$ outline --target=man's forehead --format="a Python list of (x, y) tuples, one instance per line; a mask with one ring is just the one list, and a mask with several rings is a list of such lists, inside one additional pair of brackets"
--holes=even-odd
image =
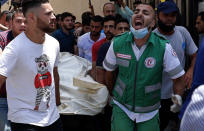
[(123, 27), (126, 26), (124, 27), (129, 26), (128, 24), (124, 22), (121, 22), (117, 24), (117, 27)]
[(198, 15), (197, 20), (201, 20), (201, 16), (199, 16)]
[(69, 16), (65, 17), (65, 19), (73, 19), (73, 17), (72, 16)]
[(114, 5), (110, 3), (111, 4), (106, 4), (104, 7), (104, 9), (111, 9), (109, 8), (114, 9)]
[(15, 19), (24, 19), (26, 18), (22, 15), (19, 15), (15, 16)]
[(16, 13), (15, 15), (14, 13), (14, 18), (25, 18), (23, 14), (24, 13)]
[(96, 22), (92, 20), (91, 20), (90, 24), (93, 25), (99, 25), (100, 24), (101, 26), (101, 22)]
[(153, 9), (150, 5), (146, 4), (141, 4), (137, 5), (135, 10), (142, 10), (153, 11)]
[(109, 21), (105, 21), (104, 24), (115, 23), (115, 21), (113, 20), (107, 20)]

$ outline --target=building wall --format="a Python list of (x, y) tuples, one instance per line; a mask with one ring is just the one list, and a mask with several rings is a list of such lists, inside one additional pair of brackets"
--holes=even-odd
[[(73, 13), (77, 18), (77, 21), (81, 21), (81, 14), (86, 11), (90, 11), (88, 1), (90, 0), (50, 0), (50, 2), (52, 5), (54, 9), (57, 14), (66, 11)], [(91, 0), (96, 15), (101, 15), (103, 16), (102, 8), (103, 8), (104, 3), (108, 2), (110, 0)]]
[[(58, 14), (66, 11), (69, 12), (73, 13), (76, 16), (77, 20), (77, 21), (81, 21), (81, 14), (86, 11), (90, 11), (88, 1), (90, 0), (49, 0), (54, 10), (55, 14)], [(94, 5), (94, 10), (96, 15), (101, 15), (103, 16), (102, 8), (103, 8), (104, 3), (109, 2), (109, 0), (91, 0), (93, 7)], [(7, 1), (7, 3), (3, 5), (1, 10), (6, 10), (4, 9), (8, 10), (9, 8), (10, 0), (9, 1), (9, 5)]]
[[(90, 0), (49, 0), (51, 4), (54, 9), (55, 14), (58, 14), (66, 11), (69, 12), (73, 13), (76, 16), (77, 20), (75, 20), (81, 22), (81, 14), (86, 11), (90, 11), (88, 1)], [(94, 10), (96, 15), (100, 15), (103, 16), (102, 8), (103, 8), (104, 3), (109, 2), (109, 0), (91, 0), (93, 7), (94, 5)], [(164, 0), (140, 0), (143, 2), (147, 3), (154, 2), (156, 8), (160, 1), (166, 1)], [(128, 2), (128, 5), (132, 10), (133, 6), (133, 2), (138, 1), (136, 0), (122, 0), (125, 2), (129, 1)], [(174, 1), (178, 6), (181, 12), (182, 8), (182, 0), (174, 0)], [(3, 5), (1, 10), (8, 10), (9, 8), (10, 2), (12, 0), (8, 0), (10, 1), (5, 4)], [(203, 7), (204, 4), (201, 2), (200, 1), (199, 11), (203, 11), (204, 10)], [(188, 20), (188, 12), (187, 12), (186, 16)], [(188, 25), (188, 21), (187, 20), (186, 24)], [(188, 1), (187, 4), (186, 6), (188, 6)], [(18, 1), (20, 0), (16, 0), (14, 1)], [(185, 0), (187, 1), (189, 0)], [(186, 9), (188, 10), (188, 8)]]

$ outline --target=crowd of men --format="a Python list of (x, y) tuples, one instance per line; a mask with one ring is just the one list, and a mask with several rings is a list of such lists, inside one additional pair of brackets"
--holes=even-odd
[[(55, 15), (52, 7), (48, 0), (22, 0), (21, 7), (11, 11), (3, 11), (0, 15), (0, 110), (0, 131), (59, 131), (74, 130), (97, 131), (161, 131), (173, 130), (190, 131), (194, 130), (201, 131), (204, 126), (203, 122), (204, 96), (203, 92), (204, 76), (203, 70), (204, 62), (204, 39), (202, 38), (200, 43), (195, 43), (187, 29), (185, 27), (176, 25), (177, 17), (179, 14), (179, 9), (175, 3), (171, 0), (167, 0), (159, 3), (157, 10), (149, 4), (140, 2), (135, 2), (133, 11), (121, 0), (105, 3), (103, 7), (103, 11), (104, 17), (95, 14), (93, 5), (89, 5), (91, 11), (83, 12), (81, 16), (82, 22), (76, 22), (76, 18), (71, 12), (65, 12), (61, 14)], [(80, 115), (59, 115), (57, 107), (61, 104), (60, 99), (58, 65), (60, 57), (60, 52), (68, 52), (86, 59), (92, 64), (92, 68), (88, 73), (96, 82), (106, 85), (110, 95), (110, 99), (107, 105), (102, 112), (94, 116)], [(195, 27), (199, 34), (204, 33), (204, 12), (200, 12), (197, 17)], [(190, 65), (186, 64), (186, 57), (190, 57)], [(184, 94), (185, 90), (190, 90), (185, 99)], [(199, 49), (196, 45), (200, 45)]]

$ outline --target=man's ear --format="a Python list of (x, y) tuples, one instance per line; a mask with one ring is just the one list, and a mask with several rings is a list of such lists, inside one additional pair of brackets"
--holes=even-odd
[(34, 12), (29, 12), (26, 14), (27, 18), (26, 16), (27, 21), (34, 23), (35, 23), (35, 22), (37, 19), (36, 14), (35, 16)]

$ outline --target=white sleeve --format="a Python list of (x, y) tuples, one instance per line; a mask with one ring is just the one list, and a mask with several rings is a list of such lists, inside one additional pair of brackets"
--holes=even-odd
[(113, 48), (113, 41), (112, 41), (107, 53), (105, 58), (103, 62), (103, 66), (105, 70), (110, 71), (114, 71), (117, 67), (116, 62), (116, 58)]
[(84, 58), (83, 46), (82, 41), (81, 39), (83, 38), (79, 37), (78, 40), (77, 44), (79, 56), (83, 58)]
[(167, 43), (166, 45), (163, 61), (164, 71), (167, 72), (171, 79), (175, 79), (183, 75), (184, 75), (185, 71), (183, 69), (177, 56), (175, 51), (173, 49), (171, 45)]
[(11, 73), (15, 65), (17, 60), (17, 56), (18, 54), (16, 50), (17, 50), (17, 47), (14, 47), (10, 45), (14, 45), (10, 43), (4, 50), (1, 56), (0, 57), (0, 74), (6, 77), (8, 77), (10, 73), (10, 71)]

